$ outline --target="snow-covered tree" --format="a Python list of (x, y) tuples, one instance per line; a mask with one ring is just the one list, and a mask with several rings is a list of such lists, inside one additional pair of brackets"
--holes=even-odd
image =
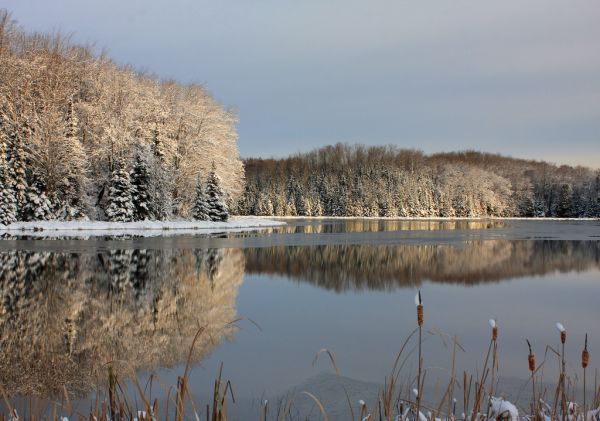
[[(0, 113), (10, 123), (0, 129), (7, 137), (14, 128), (27, 146), (32, 158), (26, 165), (26, 180), (34, 170), (41, 176), (47, 194), (56, 206), (57, 217), (71, 219), (87, 215), (92, 218), (103, 214), (108, 196), (108, 184), (120, 156), (133, 157), (145, 145), (162, 165), (153, 167), (153, 163), (148, 159), (154, 216), (162, 219), (189, 213), (193, 201), (198, 162), (216, 162), (222, 177), (222, 187), (229, 193), (227, 198), (234, 205), (244, 188), (244, 172), (237, 148), (236, 116), (213, 99), (200, 85), (181, 85), (172, 81), (164, 82), (152, 77), (139, 74), (130, 68), (117, 65), (105, 56), (97, 56), (91, 49), (75, 44), (58, 35), (26, 34), (4, 11), (0, 10)], [(17, 183), (15, 192), (20, 210), (28, 196), (26, 183)]]
[(27, 177), (26, 173), (27, 169), (27, 156), (28, 152), (24, 143), (22, 135), (13, 128), (9, 133), (9, 140), (10, 144), (9, 153), (9, 164), (13, 186), (17, 209), (17, 216), (20, 221), (23, 218), (22, 213), (27, 202), (27, 192), (28, 188), (27, 183)]
[(69, 220), (86, 219), (88, 205), (86, 195), (89, 183), (87, 176), (88, 161), (86, 153), (80, 140), (79, 127), (79, 121), (75, 109), (75, 105), (73, 97), (69, 98), (67, 109), (64, 134), (61, 143), (57, 148), (61, 154), (68, 158), (68, 165), (61, 165), (61, 178), (58, 183), (57, 201), (56, 205), (57, 209), (56, 214), (59, 219), (64, 220)]
[(211, 217), (209, 213), (209, 206), (207, 196), (204, 190), (201, 180), (200, 176), (198, 176), (196, 187), (196, 192), (191, 213), (192, 217), (196, 220), (205, 221), (211, 220)]
[(208, 204), (208, 208), (210, 219), (213, 221), (227, 221), (229, 217), (228, 209), (223, 198), (223, 192), (221, 186), (221, 182), (220, 178), (217, 174), (215, 165), (213, 162), (212, 168), (207, 178), (206, 187), (206, 193)]
[(556, 215), (559, 217), (572, 217), (572, 201), (571, 203), (572, 195), (572, 189), (570, 184), (565, 183), (561, 186), (558, 198), (558, 202), (556, 208)]
[(165, 154), (163, 141), (162, 136), (157, 123), (152, 131), (152, 144), (153, 152), (156, 158), (160, 161), (164, 160)]
[(129, 222), (134, 220), (135, 208), (132, 199), (132, 187), (130, 181), (129, 174), (126, 168), (125, 160), (121, 160), (118, 167), (114, 170), (111, 178), (109, 190), (108, 205), (106, 209), (106, 215), (109, 221), (124, 222)]
[(134, 211), (134, 220), (147, 220), (152, 219), (152, 206), (150, 192), (150, 173), (149, 175), (147, 164), (140, 154), (138, 153), (135, 158), (134, 165), (130, 176), (132, 188), (132, 198), (135, 210)]
[(6, 137), (0, 133), (0, 224), (7, 225), (17, 221), (17, 210), (16, 199), (13, 184), (12, 174), (7, 157), (7, 148)]
[(53, 205), (45, 193), (45, 187), (40, 175), (36, 171), (31, 174), (26, 193), (27, 197), (25, 205), (21, 212), (21, 218), (26, 221), (30, 221), (49, 220), (54, 218)]
[(150, 210), (154, 217), (159, 220), (165, 220), (170, 218), (172, 214), (173, 206), (172, 188), (173, 184), (172, 174), (165, 169), (161, 160), (157, 157), (153, 156), (149, 163), (150, 187), (149, 193), (150, 195), (151, 208)]
[(257, 206), (256, 215), (263, 216), (272, 216), (274, 213), (274, 206), (270, 198), (268, 197), (259, 197), (258, 203)]

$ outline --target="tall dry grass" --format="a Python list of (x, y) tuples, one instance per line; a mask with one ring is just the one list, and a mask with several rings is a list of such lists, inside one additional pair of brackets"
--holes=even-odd
[[(425, 326), (423, 301), (420, 292), (415, 299), (417, 307), (417, 325), (402, 343), (390, 370), (374, 401), (353, 403), (347, 390), (343, 388), (351, 421), (453, 421), (516, 420), (516, 410), (520, 418), (535, 421), (598, 421), (600, 417), (600, 390), (596, 374), (593, 399), (588, 403), (586, 390), (587, 372), (591, 358), (586, 334), (580, 365), (583, 371), (583, 405), (575, 401), (580, 373), (568, 371), (566, 358), (567, 332), (562, 324), (557, 323), (560, 341), (559, 349), (546, 346), (543, 360), (537, 365), (533, 347), (529, 340), (523, 354), (523, 367), (529, 369), (528, 380), (524, 387), (530, 384), (532, 392), (527, 410), (495, 396), (499, 377), (498, 362), (498, 343), (502, 341), (496, 321), (490, 319), (491, 337), (482, 368), (474, 375), (467, 372), (456, 373), (456, 354), (458, 350), (464, 351), (456, 337), (452, 337), (452, 357), (448, 382), (439, 400), (433, 402), (425, 400), (424, 387), (429, 368), (425, 364), (422, 352), (423, 343), (422, 330)], [(0, 395), (5, 411), (0, 417), (0, 421), (21, 419), (63, 421), (65, 416), (70, 420), (167, 420), (182, 421), (187, 419), (213, 421), (230, 421), (229, 409), (236, 401), (232, 382), (223, 378), (223, 362), (214, 381), (210, 401), (201, 405), (193, 399), (189, 384), (195, 346), (207, 330), (202, 326), (194, 335), (183, 374), (177, 377), (177, 384), (169, 387), (154, 373), (142, 387), (133, 369), (116, 361), (107, 364), (106, 380), (99, 388), (95, 401), (85, 413), (78, 412), (72, 405), (65, 389), (64, 398), (43, 407), (31, 399), (25, 414), (18, 414), (12, 398), (0, 384)], [(286, 395), (274, 405), (263, 399), (255, 413), (248, 414), (244, 419), (272, 420), (283, 421), (296, 419), (292, 409), (296, 400), (302, 397), (308, 398), (316, 410), (311, 419), (330, 420), (327, 409), (317, 394), (304, 390)], [(543, 378), (543, 367), (555, 359), (560, 368), (558, 377), (555, 381), (553, 397), (549, 399), (551, 387)], [(330, 349), (320, 349), (312, 360), (314, 366), (321, 356), (326, 356), (337, 376), (341, 376), (334, 354)], [(167, 397), (162, 403), (151, 395), (154, 383), (161, 388)], [(412, 374), (406, 369), (416, 349), (418, 359), (417, 372)], [(234, 326), (240, 319), (230, 322)], [(125, 387), (128, 381), (133, 387)]]

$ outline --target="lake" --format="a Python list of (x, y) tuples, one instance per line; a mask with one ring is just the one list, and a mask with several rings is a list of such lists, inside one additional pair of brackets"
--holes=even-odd
[[(423, 356), (426, 373), (424, 398), (433, 401), (447, 386), (452, 359), (452, 336), (457, 337), (456, 373), (481, 371), (490, 341), (489, 318), (495, 318), (499, 326), (498, 352), (499, 392), (527, 406), (527, 337), (541, 363), (547, 345), (557, 347), (559, 339), (554, 322), (561, 321), (568, 330), (567, 369), (576, 374), (586, 332), (592, 357), (600, 347), (598, 322), (600, 314), (600, 221), (480, 220), (437, 221), (427, 220), (293, 219), (286, 226), (241, 233), (145, 237), (51, 238), (4, 237), (0, 242), (0, 286), (2, 302), (0, 313), (0, 378), (2, 386), (26, 412), (32, 400), (43, 407), (53, 400), (63, 401), (66, 390), (74, 407), (83, 412), (94, 401), (97, 384), (105, 384), (109, 365), (123, 378), (133, 371), (143, 386), (153, 373), (152, 397), (164, 400), (168, 392), (159, 383), (172, 386), (183, 373), (195, 334), (203, 328), (191, 354), (192, 368), (188, 388), (200, 408), (210, 401), (214, 380), (223, 361), (223, 378), (231, 381), (237, 403), (229, 407), (233, 419), (258, 419), (261, 402), (268, 398), (273, 417), (278, 403), (305, 389), (321, 399), (332, 419), (345, 419), (349, 411), (342, 385), (348, 393), (353, 406), (360, 398), (371, 403), (389, 373), (402, 344), (416, 326), (415, 295), (420, 289), (424, 304)], [(408, 391), (417, 363), (413, 339), (403, 355), (408, 356), (400, 376)], [(304, 395), (293, 403), (294, 415), (317, 417), (318, 411)], [(557, 374), (557, 359), (550, 354), (543, 375), (551, 383)], [(315, 354), (324, 347), (332, 351), (340, 376), (323, 353), (313, 365)]]

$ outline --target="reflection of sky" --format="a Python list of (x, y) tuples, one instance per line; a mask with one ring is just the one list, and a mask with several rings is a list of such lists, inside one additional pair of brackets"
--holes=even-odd
[(52, 1), (38, 0), (20, 1), (0, 0), (0, 6), (13, 10), (15, 18), (29, 29), (45, 31), (58, 28), (75, 34), (77, 41), (95, 41), (115, 58), (166, 78), (202, 82), (225, 104), (236, 107), (240, 116), (240, 149), (243, 156), (282, 155), (340, 141), (423, 148), (426, 152), (469, 148), (561, 162), (599, 166), (597, 148), (600, 132), (600, 26), (600, 3), (582, 0), (568, 1), (550, 0), (487, 2), (408, 2), (385, 0), (369, 2), (355, 0), (230, 2), (137, 0)]
[[(326, 347), (333, 352), (343, 375), (357, 379), (381, 383), (389, 371), (402, 342), (415, 326), (414, 290), (400, 289), (391, 293), (369, 292), (338, 294), (313, 287), (305, 283), (292, 283), (282, 277), (246, 276), (238, 295), (237, 314), (251, 318), (262, 327), (261, 333), (247, 322), (232, 343), (224, 344), (194, 372), (192, 383), (201, 390), (214, 374), (219, 363), (224, 360), (226, 377), (231, 380), (240, 396), (260, 397), (262, 392), (279, 393), (330, 367), (325, 357), (315, 369), (311, 365), (312, 358), (319, 349)], [(527, 378), (527, 351), (525, 337), (532, 342), (539, 363), (543, 358), (545, 344), (558, 345), (558, 334), (553, 324), (561, 320), (568, 330), (567, 356), (572, 370), (579, 367), (579, 357), (586, 332), (590, 333), (590, 348), (592, 356), (600, 344), (597, 332), (597, 321), (600, 314), (597, 304), (599, 270), (575, 274), (551, 274), (541, 277), (520, 279), (509, 282), (486, 284), (467, 288), (442, 284), (427, 283), (421, 288), (425, 304), (425, 325), (427, 329), (436, 328), (443, 332), (456, 335), (467, 352), (459, 356), (457, 373), (465, 369), (472, 373), (481, 368), (489, 342), (488, 318), (498, 319), (500, 332), (498, 349), (501, 376)], [(450, 349), (445, 349), (438, 337), (430, 337), (424, 345), (425, 366), (449, 368), (451, 363)], [(438, 379), (444, 384), (448, 376), (441, 370), (431, 370), (427, 377), (432, 384)], [(553, 381), (556, 364), (553, 359), (547, 368), (546, 380)]]

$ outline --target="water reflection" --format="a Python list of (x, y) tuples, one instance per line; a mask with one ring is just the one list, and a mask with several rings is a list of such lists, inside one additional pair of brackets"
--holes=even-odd
[(600, 267), (600, 241), (535, 241), (531, 240), (511, 241), (488, 240), (466, 242), (460, 246), (440, 244), (381, 246), (371, 245), (335, 245), (257, 248), (244, 250), (247, 273), (262, 273), (286, 276), (302, 282), (308, 282), (325, 289), (337, 291), (358, 290), (390, 290), (400, 287), (414, 287), (426, 280), (438, 282), (472, 285), (512, 278), (547, 274), (556, 271), (560, 272), (583, 271)]
[(387, 219), (371, 219), (349, 218), (350, 219), (318, 220), (294, 220), (293, 224), (261, 229), (261, 233), (298, 234), (296, 233), (310, 234), (355, 233), (372, 232), (397, 231), (437, 231), (460, 230), (468, 230), (501, 228), (506, 226), (505, 221), (495, 220), (409, 220)]
[(114, 250), (88, 255), (54, 252), (33, 252), (17, 251), (0, 253), (0, 291), (2, 303), (0, 313), (0, 380), (9, 393), (43, 396), (61, 395), (64, 387), (71, 393), (77, 395), (84, 394), (108, 372), (104, 364), (110, 361), (123, 361), (121, 371), (127, 366), (137, 370), (172, 366), (186, 360), (195, 333), (202, 325), (208, 328), (196, 344), (193, 360), (198, 362), (233, 331), (228, 324), (236, 315), (235, 305), (238, 289), (242, 281), (244, 258), (239, 250), (200, 249), (164, 251), (132, 250)]
[[(460, 245), (440, 244), (284, 246), (240, 249), (97, 249), (87, 253), (14, 251), (0, 253), (0, 382), (9, 393), (42, 396), (62, 395), (64, 386), (71, 394), (83, 395), (107, 374), (105, 363), (118, 360), (137, 371), (174, 366), (185, 361), (196, 331), (202, 326), (208, 327), (196, 345), (193, 361), (201, 361), (225, 339), (234, 335), (229, 322), (236, 318), (236, 300), (244, 273), (279, 275), (334, 291), (391, 290), (418, 285), (424, 281), (470, 285), (512, 278), (538, 276), (555, 272), (579, 272), (600, 268), (600, 241), (511, 240), (466, 241)], [(270, 296), (273, 291), (264, 291), (260, 297)], [(274, 313), (267, 316), (275, 319), (281, 316)]]

